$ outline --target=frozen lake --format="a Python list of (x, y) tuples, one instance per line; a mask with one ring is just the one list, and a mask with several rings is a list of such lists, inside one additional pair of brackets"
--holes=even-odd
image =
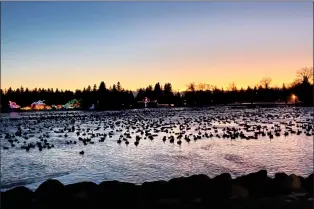
[[(2, 114), (0, 118), (1, 156), (1, 190), (23, 185), (33, 189), (49, 178), (55, 178), (66, 184), (82, 181), (92, 181), (98, 183), (105, 180), (116, 180), (141, 184), (146, 181), (167, 180), (176, 177), (197, 174), (205, 174), (211, 177), (227, 172), (235, 177), (257, 171), (265, 168), (271, 176), (278, 172), (294, 173), (302, 176), (306, 176), (313, 172), (313, 108), (299, 108), (289, 107), (257, 109), (234, 109), (223, 107), (218, 107), (214, 109), (208, 108), (191, 109), (187, 108), (133, 110), (106, 112), (85, 112), (81, 111), (61, 112), (43, 112)], [(135, 146), (136, 136), (139, 144)], [(83, 155), (78, 153), (84, 151)], [(120, 139), (121, 143), (116, 142)], [(173, 135), (173, 144), (171, 139)]]

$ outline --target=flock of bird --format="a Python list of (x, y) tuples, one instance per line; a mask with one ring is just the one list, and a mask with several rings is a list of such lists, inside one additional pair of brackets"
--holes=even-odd
[[(312, 109), (300, 108), (272, 108), (247, 110), (243, 109), (238, 110), (234, 109), (223, 108), (209, 109), (204, 108), (202, 109), (169, 109), (165, 110), (161, 109), (102, 112), (65, 112), (37, 113), (21, 114), (20, 118), (0, 117), (0, 137), (2, 149), (6, 150), (13, 149), (22, 149), (28, 152), (32, 149), (37, 149), (39, 150), (56, 148), (60, 146), (73, 146), (79, 144), (86, 146), (92, 144), (99, 143), (103, 143), (108, 140), (113, 141), (120, 145), (125, 144), (127, 147), (131, 142), (136, 146), (140, 145), (141, 140), (160, 140), (181, 146), (184, 142), (189, 143), (192, 141), (207, 139), (226, 139), (233, 140), (244, 139), (242, 140), (273, 139), (276, 137), (286, 137), (290, 135), (299, 135), (314, 136), (313, 123), (313, 116)], [(84, 155), (84, 149), (78, 153)]]

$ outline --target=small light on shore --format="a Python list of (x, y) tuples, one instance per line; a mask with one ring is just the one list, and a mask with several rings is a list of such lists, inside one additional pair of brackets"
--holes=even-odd
[(296, 95), (292, 94), (292, 99), (295, 100), (296, 99)]
[(291, 97), (291, 101), (295, 103), (296, 103), (296, 102), (298, 98), (295, 94), (292, 94)]

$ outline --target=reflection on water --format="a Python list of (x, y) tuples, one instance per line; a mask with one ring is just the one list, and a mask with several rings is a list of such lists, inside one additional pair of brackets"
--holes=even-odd
[[(17, 147), (7, 150), (1, 150), (1, 181), (3, 190), (23, 184), (34, 190), (40, 183), (49, 178), (55, 178), (66, 184), (82, 181), (92, 181), (98, 183), (105, 180), (116, 180), (137, 183), (142, 183), (146, 181), (167, 180), (176, 177), (203, 173), (213, 177), (224, 172), (229, 172), (234, 177), (267, 168), (270, 176), (278, 172), (294, 173), (298, 175), (307, 176), (313, 171), (313, 136), (299, 135), (280, 136), (270, 140), (268, 136), (261, 137), (257, 140), (248, 140), (242, 139), (232, 140), (213, 137), (212, 139), (203, 138), (197, 141), (191, 140), (189, 144), (183, 140), (181, 146), (176, 143), (162, 142), (163, 135), (169, 136), (172, 134), (160, 133), (153, 140), (141, 139), (138, 147), (134, 145), (135, 133), (128, 146), (123, 143), (119, 146), (117, 143), (120, 133), (115, 134), (100, 144), (97, 139), (94, 144), (85, 146), (81, 143), (66, 145), (65, 140), (51, 130), (49, 141), (55, 143), (55, 148), (39, 150), (34, 148), (28, 152)], [(179, 109), (168, 114), (166, 109), (155, 113), (141, 112), (140, 118), (146, 123), (163, 118), (163, 124), (175, 121), (182, 121), (172, 130), (179, 131), (179, 124), (185, 124), (184, 120), (193, 119), (198, 119), (190, 123), (192, 128), (186, 134), (192, 133), (197, 134), (194, 128), (204, 121), (203, 117), (213, 118), (212, 126), (223, 126), (237, 127), (239, 123), (252, 123), (267, 125), (284, 121), (303, 122), (307, 121), (311, 125), (311, 109), (302, 108), (297, 110), (291, 109), (268, 109), (267, 114), (281, 115), (277, 118), (267, 118), (265, 110), (235, 110), (223, 109), (212, 110), (208, 109), (192, 110), (187, 109), (183, 111)], [(76, 122), (81, 127), (97, 127), (97, 120), (111, 123), (120, 119), (128, 120), (133, 117), (132, 114), (138, 114), (139, 110), (118, 116), (110, 116), (105, 113), (75, 112), (84, 116), (96, 115), (96, 120), (92, 121)], [(7, 131), (16, 131), (17, 124), (22, 125), (21, 120), (11, 120), (3, 115), (0, 129), (2, 137), (1, 146), (7, 145), (7, 140), (3, 137)], [(62, 121), (67, 115), (60, 116), (59, 122), (54, 123), (48, 119), (31, 126), (37, 129), (45, 129), (44, 123), (51, 123), (50, 126), (57, 127), (64, 127)], [(31, 117), (38, 115), (42, 116), (48, 113), (25, 114), (21, 113), (11, 113), (10, 117), (16, 118)], [(69, 133), (67, 139), (77, 140), (76, 133)], [(38, 134), (28, 140), (37, 141)], [(82, 149), (86, 153), (82, 156), (78, 154)], [(110, 129), (103, 130), (98, 131), (108, 133)], [(219, 122), (233, 120), (225, 124)], [(29, 123), (25, 120), (25, 126)], [(218, 133), (222, 133), (222, 127)]]

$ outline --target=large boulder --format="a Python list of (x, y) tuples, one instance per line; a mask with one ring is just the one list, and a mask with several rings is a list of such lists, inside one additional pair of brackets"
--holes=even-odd
[(99, 204), (100, 205), (107, 208), (114, 208), (112, 207), (121, 208), (135, 208), (139, 206), (140, 202), (140, 186), (130, 183), (121, 182), (115, 181), (104, 181), (98, 185), (98, 190), (102, 200)]
[(60, 206), (63, 201), (64, 195), (64, 185), (60, 182), (59, 181), (54, 179), (50, 179), (41, 184), (36, 190), (35, 193), (35, 197), (36, 205), (38, 204), (39, 209), (40, 208), (52, 208)]
[(173, 193), (168, 189), (169, 187), (169, 186), (168, 182), (164, 181), (156, 181), (152, 182), (144, 182), (141, 186), (141, 196), (145, 202), (150, 201), (150, 202), (154, 201), (155, 202), (160, 199), (169, 198), (171, 197)]
[(35, 192), (36, 198), (41, 198), (48, 199), (55, 198), (61, 195), (64, 191), (64, 186), (60, 181), (53, 179), (49, 179), (41, 184), (36, 190)]
[(313, 195), (314, 186), (313, 182), (314, 178), (313, 173), (311, 174), (306, 178), (305, 177), (304, 182), (303, 184), (304, 188), (308, 194)]
[(189, 201), (196, 198), (206, 198), (209, 189), (211, 185), (211, 180), (208, 176), (204, 175), (192, 175), (194, 176), (186, 177), (176, 178), (169, 180), (168, 185), (168, 190), (171, 194), (170, 195), (171, 198), (174, 198), (181, 199), (181, 201)]
[(301, 182), (301, 178), (298, 176), (294, 174), (291, 174), (288, 178), (288, 182), (286, 186), (289, 191), (298, 193), (299, 192), (303, 192), (303, 187)]
[(66, 201), (65, 199), (66, 205), (65, 207), (76, 208), (76, 209), (83, 208), (97, 208), (97, 204), (99, 199), (98, 185), (92, 182), (82, 182), (78, 183), (72, 184), (65, 186), (65, 190), (64, 190)]
[(32, 191), (25, 187), (17, 187), (10, 190), (1, 193), (1, 209), (12, 209), (27, 208), (31, 208), (32, 203), (33, 193)]
[(238, 185), (240, 185), (245, 188), (249, 190), (250, 196), (257, 197), (263, 197), (268, 195), (268, 191), (270, 186), (271, 178), (270, 179), (267, 175), (267, 171), (265, 170), (260, 170), (260, 171), (236, 178), (233, 182)]
[(220, 202), (224, 200), (228, 199), (231, 197), (232, 187), (232, 179), (230, 174), (228, 173), (224, 173), (222, 174), (217, 176), (213, 178), (209, 185), (209, 187), (207, 191), (207, 196), (205, 201), (216, 202)]
[(301, 178), (293, 174), (289, 176), (287, 174), (283, 173), (276, 173), (272, 185), (272, 190), (274, 195), (284, 195), (289, 194), (293, 192), (297, 192), (302, 191)]
[(202, 197), (204, 193), (206, 193), (208, 189), (209, 185), (210, 187), (211, 179), (206, 175), (194, 175), (189, 177), (186, 180), (186, 184), (189, 185), (189, 192), (191, 193), (193, 193), (189, 195), (194, 197), (192, 198), (195, 198)]

